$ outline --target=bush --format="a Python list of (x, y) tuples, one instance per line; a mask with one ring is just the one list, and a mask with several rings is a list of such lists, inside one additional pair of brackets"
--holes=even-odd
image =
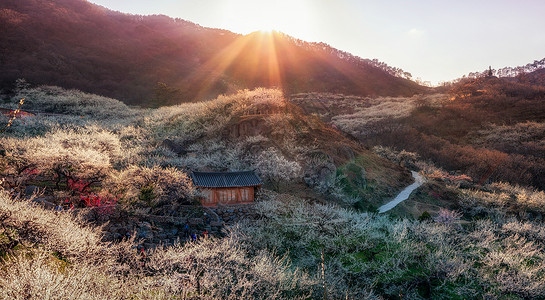
[(461, 218), (462, 214), (458, 212), (449, 210), (442, 208), (441, 208), (437, 216), (433, 218), (435, 222), (447, 225), (451, 225)]
[(265, 179), (273, 184), (276, 190), (278, 190), (281, 182), (285, 182), (301, 177), (301, 166), (296, 162), (287, 160), (279, 151), (274, 148), (269, 148), (260, 154), (255, 163), (256, 171)]
[(17, 177), (26, 170), (35, 170), (45, 176), (49, 176), (50, 180), (55, 180), (57, 185), (64, 180), (67, 186), (70, 180), (74, 182), (82, 181), (91, 182), (96, 182), (107, 176), (112, 169), (114, 164), (122, 159), (121, 145), (117, 136), (105, 130), (94, 126), (80, 128), (73, 130), (64, 130), (60, 129), (53, 133), (49, 133), (42, 137), (38, 137), (22, 139), (12, 138), (3, 138), (2, 142), (6, 153), (5, 159), (17, 163), (11, 163), (4, 171), (5, 176)]
[(140, 200), (142, 205), (147, 206), (153, 206), (176, 203), (182, 200), (188, 200), (192, 197), (194, 190), (190, 179), (187, 174), (174, 168), (162, 168), (158, 166), (148, 167), (142, 167), (132, 166), (127, 169), (119, 172), (112, 173), (111, 177), (104, 182), (104, 188), (109, 190), (113, 194), (124, 199), (128, 203), (133, 203)]
[(432, 219), (431, 214), (429, 212), (425, 211), (418, 217), (418, 220), (422, 222), (422, 221), (426, 221)]
[(121, 119), (134, 115), (135, 111), (131, 110), (128, 106), (117, 100), (83, 92), (76, 90), (67, 90), (53, 86), (42, 86), (33, 88), (27, 87), (20, 89), (13, 99), (14, 102), (22, 98), (26, 98), (25, 110), (34, 111), (42, 113), (50, 113), (65, 114), (90, 117), (94, 119), (104, 120), (112, 118)]

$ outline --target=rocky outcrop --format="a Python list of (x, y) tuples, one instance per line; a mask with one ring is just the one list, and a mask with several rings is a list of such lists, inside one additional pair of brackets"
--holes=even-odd
[(270, 130), (269, 126), (263, 118), (259, 117), (260, 118), (246, 118), (232, 125), (228, 129), (228, 138), (235, 139), (241, 137), (251, 136), (264, 135)]
[(186, 151), (184, 146), (174, 141), (169, 139), (164, 139), (160, 146), (173, 152), (177, 154), (178, 155), (183, 155), (187, 154), (187, 151)]
[(321, 190), (325, 190), (330, 187), (333, 183), (336, 172), (337, 169), (335, 165), (332, 157), (326, 153), (321, 151), (316, 151), (308, 154), (305, 163), (303, 170), (304, 174), (304, 180), (307, 185), (311, 187), (317, 188)]

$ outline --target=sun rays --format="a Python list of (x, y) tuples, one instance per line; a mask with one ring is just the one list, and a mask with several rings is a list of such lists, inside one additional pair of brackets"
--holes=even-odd
[(196, 73), (191, 76), (190, 81), (199, 85), (196, 99), (201, 99), (214, 86), (220, 82), (224, 76), (235, 75), (245, 78), (246, 84), (240, 83), (241, 86), (248, 85), (266, 85), (270, 87), (282, 88), (282, 76), (276, 46), (277, 41), (275, 38), (276, 31), (258, 31), (248, 35), (238, 37), (227, 47), (207, 61)]
[(302, 42), (280, 32), (260, 30), (246, 35), (236, 36), (230, 44), (204, 62), (187, 80), (190, 86), (195, 92), (195, 99), (205, 99), (214, 90), (222, 89), (224, 93), (231, 93), (240, 89), (261, 87), (278, 88), (289, 93), (314, 89), (326, 91), (331, 90), (352, 89), (361, 90), (367, 93), (373, 90), (364, 79), (365, 75), (360, 68), (354, 68), (354, 64), (362, 63), (357, 57), (348, 56), (326, 45)]

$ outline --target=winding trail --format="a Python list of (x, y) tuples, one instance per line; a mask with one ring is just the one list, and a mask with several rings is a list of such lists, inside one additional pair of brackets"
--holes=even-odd
[(380, 207), (379, 208), (379, 213), (383, 213), (388, 211), (395, 207), (398, 204), (407, 199), (414, 190), (419, 187), (425, 182), (425, 178), (422, 177), (418, 172), (412, 171), (411, 172), (412, 175), (415, 180), (415, 182), (408, 186), (404, 189), (391, 201)]

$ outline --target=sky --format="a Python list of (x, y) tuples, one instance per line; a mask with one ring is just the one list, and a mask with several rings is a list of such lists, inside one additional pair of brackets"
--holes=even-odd
[(261, 30), (277, 30), (308, 42), (324, 42), (336, 48), (364, 58), (376, 59), (409, 72), (416, 78), (436, 84), (458, 78), (471, 72), (482, 71), (491, 66), (495, 69), (525, 65), (545, 57), (545, 1), (540, 0), (330, 0), (131, 0), (89, 0), (112, 10), (141, 15), (161, 14), (190, 21), (206, 27), (220, 28), (243, 34)]

